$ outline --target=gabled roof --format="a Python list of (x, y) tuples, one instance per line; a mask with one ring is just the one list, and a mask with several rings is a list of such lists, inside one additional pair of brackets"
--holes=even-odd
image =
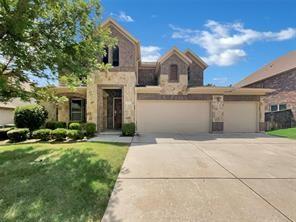
[(255, 72), (244, 79), (238, 83), (233, 86), (237, 87), (244, 87), (259, 81), (275, 76), (282, 73), (296, 68), (296, 51), (291, 51), (283, 56), (278, 58)]
[(111, 18), (109, 18), (102, 23), (102, 27), (107, 27), (111, 25), (114, 27), (122, 34), (126, 37), (137, 46), (137, 51), (140, 58), (140, 42), (135, 38), (125, 29), (113, 19)]
[(139, 44), (139, 41), (135, 38), (126, 30), (113, 19), (111, 18), (109, 18), (102, 23), (102, 27), (106, 27), (110, 25), (111, 24), (119, 30), (117, 31), (119, 31), (133, 42), (136, 44)]
[(166, 53), (161, 57), (158, 59), (158, 63), (160, 63), (160, 64), (167, 60), (170, 56), (174, 54), (176, 55), (187, 64), (189, 65), (192, 61), (186, 56), (178, 49), (175, 47), (174, 47)]
[(200, 68), (206, 69), (208, 66), (202, 59), (189, 49), (186, 49), (184, 52), (185, 55), (196, 62), (198, 64), (202, 67)]

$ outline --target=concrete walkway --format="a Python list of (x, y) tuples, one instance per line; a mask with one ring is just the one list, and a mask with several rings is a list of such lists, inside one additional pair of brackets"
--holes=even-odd
[(261, 134), (229, 134), (217, 135), (202, 134), (198, 135), (143, 135), (134, 138), (121, 171), (102, 221), (135, 221), (139, 222), (144, 221), (230, 221), (239, 222), (248, 221), (252, 222), (259, 221), (296, 221), (296, 141), (287, 139), (271, 137)]

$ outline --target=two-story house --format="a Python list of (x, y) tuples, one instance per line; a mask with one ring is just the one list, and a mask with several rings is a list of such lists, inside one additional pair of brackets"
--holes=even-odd
[(86, 121), (96, 123), (99, 132), (110, 129), (120, 129), (123, 123), (135, 122), (138, 133), (151, 132), (155, 133), (162, 132), (185, 133), (210, 132), (256, 132), (264, 130), (264, 105), (260, 98), (271, 90), (265, 89), (218, 87), (203, 87), (204, 71), (208, 66), (203, 60), (190, 50), (183, 52), (174, 47), (162, 56), (155, 62), (142, 62), (139, 41), (112, 19), (108, 19), (101, 25), (110, 28), (112, 35), (118, 39), (117, 47), (106, 49), (108, 54), (101, 60), (105, 63), (110, 63), (113, 67), (107, 72), (93, 72), (87, 86), (78, 88), (75, 92), (61, 86), (56, 88), (57, 93), (68, 97), (70, 101), (58, 105), (58, 107), (48, 106), (51, 118), (63, 121)]

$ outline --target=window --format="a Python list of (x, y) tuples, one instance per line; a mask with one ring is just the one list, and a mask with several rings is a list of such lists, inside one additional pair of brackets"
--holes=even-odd
[(280, 103), (279, 108), (280, 111), (285, 110), (287, 109), (287, 105), (285, 104), (281, 104)]
[(80, 98), (72, 98), (70, 101), (70, 120), (73, 121), (83, 121), (85, 120), (84, 115), (85, 117), (85, 100)]
[(287, 109), (287, 105), (285, 104), (281, 104), (277, 105), (279, 104), (275, 104), (270, 106), (270, 110), (271, 112), (282, 111)]
[(187, 76), (188, 74), (188, 84), (190, 82), (191, 72), (190, 67), (188, 67), (187, 74), (188, 72)]
[(104, 48), (105, 54), (102, 59), (102, 61), (105, 65), (106, 64), (109, 62), (109, 57), (108, 59), (109, 55), (109, 51), (108, 47), (106, 47)]
[(177, 82), (178, 80), (178, 66), (176, 64), (172, 64), (170, 67), (169, 80), (170, 81)]
[(120, 47), (116, 46), (113, 48), (112, 55), (112, 65), (115, 66), (119, 66), (119, 48)]
[(278, 110), (278, 106), (276, 105), (271, 105), (270, 107), (270, 111), (273, 112), (279, 111)]

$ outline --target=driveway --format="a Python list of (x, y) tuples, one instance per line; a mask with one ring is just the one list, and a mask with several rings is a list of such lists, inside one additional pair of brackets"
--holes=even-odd
[(117, 181), (104, 216), (103, 221), (150, 221), (199, 221), (203, 222), (214, 221), (248, 221), (252, 222), (257, 221), (296, 221), (296, 141), (287, 139), (267, 136), (263, 134), (228, 134), (218, 135), (210, 134), (188, 135), (156, 135), (149, 134), (134, 137), (120, 174)]

